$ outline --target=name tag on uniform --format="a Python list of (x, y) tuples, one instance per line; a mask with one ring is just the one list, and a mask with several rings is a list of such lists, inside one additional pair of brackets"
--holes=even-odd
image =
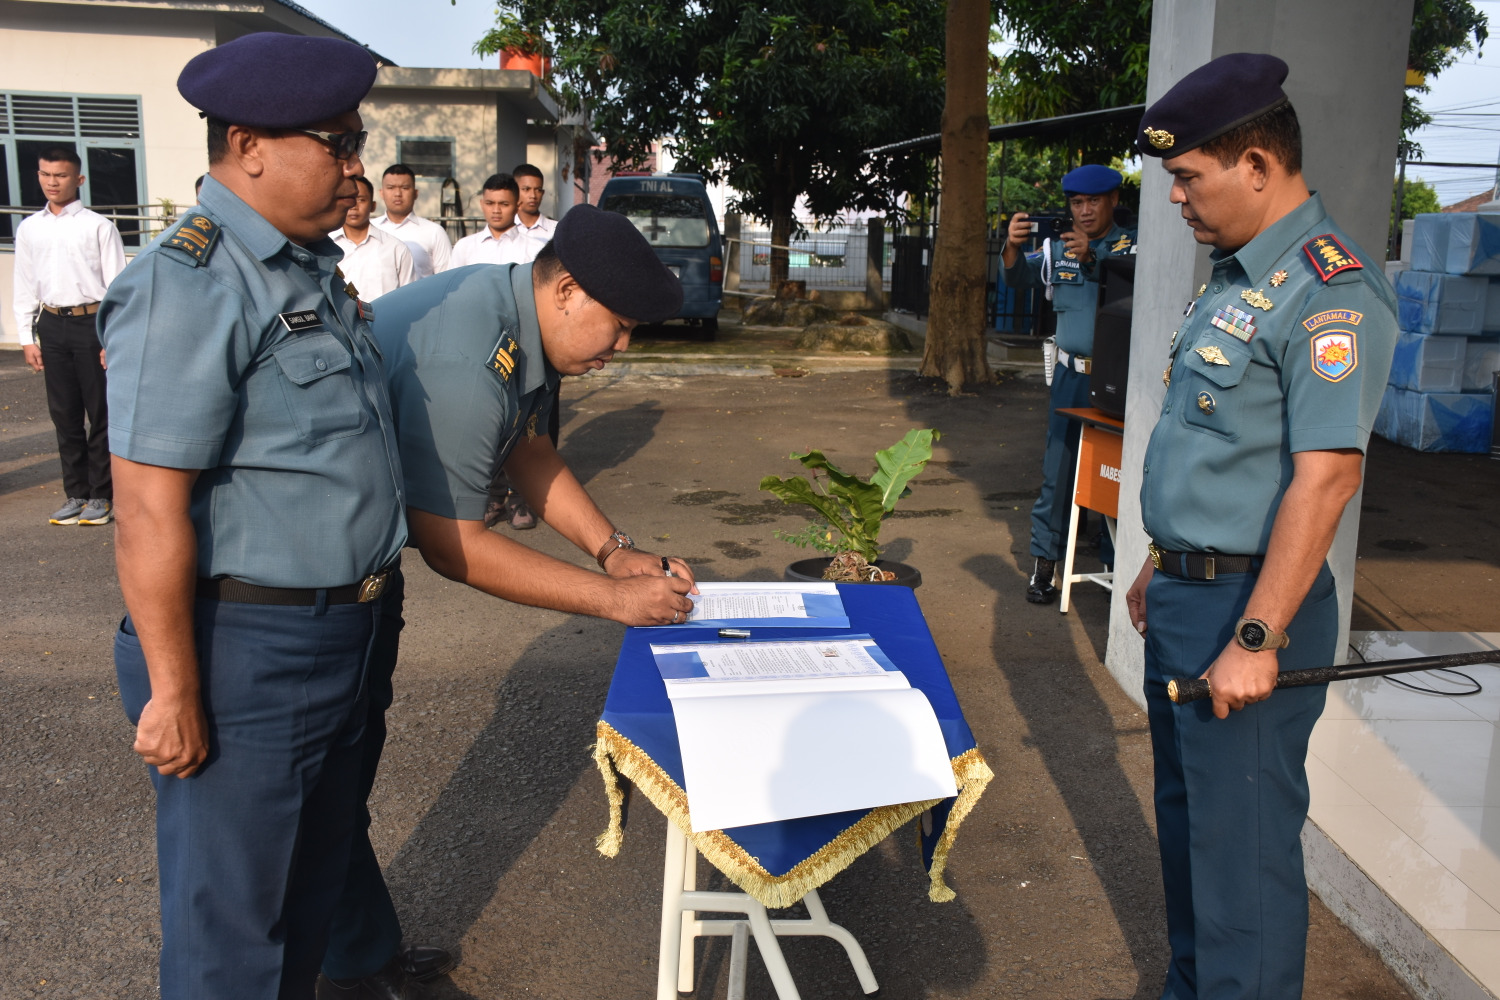
[(297, 334), (321, 326), (323, 322), (315, 310), (305, 310), (278, 314), (278, 318), (290, 333)]

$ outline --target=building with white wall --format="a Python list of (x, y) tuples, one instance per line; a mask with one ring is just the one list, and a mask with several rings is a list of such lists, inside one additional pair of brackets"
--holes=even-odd
[[(150, 206), (147, 210), (126, 209), (122, 214), (169, 215), (194, 201), (194, 181), (207, 169), (204, 122), (175, 89), (179, 70), (195, 55), (248, 33), (266, 31), (325, 37), (350, 37), (289, 0), (0, 0), (0, 208), (42, 205), (34, 167), (39, 149), (71, 143), (83, 159), (86, 182), (81, 196), (87, 206)], [(414, 159), (422, 195), (416, 209), (423, 215), (438, 218), (444, 179), (454, 178), (465, 214), (476, 214), (479, 187), (487, 176), (529, 161), (544, 171), (549, 196), (542, 209), (555, 217), (574, 203), (575, 146), (593, 141), (582, 122), (561, 123), (557, 100), (539, 79), (524, 70), (427, 69), (399, 67), (372, 51), (381, 68), (375, 87), (362, 109), (370, 136), (364, 159), (372, 179), (403, 155)], [(0, 348), (17, 344), (11, 313), (11, 238), (19, 216), (0, 214)], [(127, 253), (144, 240), (127, 235)], [(122, 232), (140, 224), (120, 221)]]

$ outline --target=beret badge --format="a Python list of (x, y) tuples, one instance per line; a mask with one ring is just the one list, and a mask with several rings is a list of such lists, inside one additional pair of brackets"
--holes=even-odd
[(1175, 141), (1173, 134), (1164, 130), (1147, 127), (1143, 131), (1153, 147), (1160, 149), (1169, 149), (1174, 145)]

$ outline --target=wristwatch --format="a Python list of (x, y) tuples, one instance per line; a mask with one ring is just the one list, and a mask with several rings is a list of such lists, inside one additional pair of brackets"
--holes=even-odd
[(635, 544), (629, 535), (615, 529), (604, 542), (596, 556), (596, 560), (601, 569), (605, 569), (605, 564), (608, 557), (619, 549), (635, 549)]
[(1287, 647), (1290, 641), (1287, 633), (1274, 630), (1268, 623), (1259, 619), (1241, 617), (1236, 625), (1235, 636), (1240, 645), (1245, 649), (1252, 652), (1259, 652), (1269, 649), (1273, 650)]

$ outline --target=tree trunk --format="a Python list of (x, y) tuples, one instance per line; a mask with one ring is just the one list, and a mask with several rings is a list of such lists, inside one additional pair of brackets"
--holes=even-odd
[(791, 172), (782, 161), (783, 157), (778, 157), (778, 169), (772, 180), (771, 203), (771, 242), (773, 246), (770, 257), (770, 287), (773, 292), (781, 287), (789, 276), (789, 252), (784, 248), (789, 246), (793, 223), (793, 212), (796, 198)]
[(985, 342), (986, 220), (985, 181), (988, 137), (988, 119), (986, 93), (990, 7), (988, 0), (948, 0), (946, 23), (946, 89), (942, 125), (942, 162), (940, 215), (930, 283), (931, 308), (921, 375), (944, 378), (952, 395), (960, 392), (964, 385), (990, 381)]

